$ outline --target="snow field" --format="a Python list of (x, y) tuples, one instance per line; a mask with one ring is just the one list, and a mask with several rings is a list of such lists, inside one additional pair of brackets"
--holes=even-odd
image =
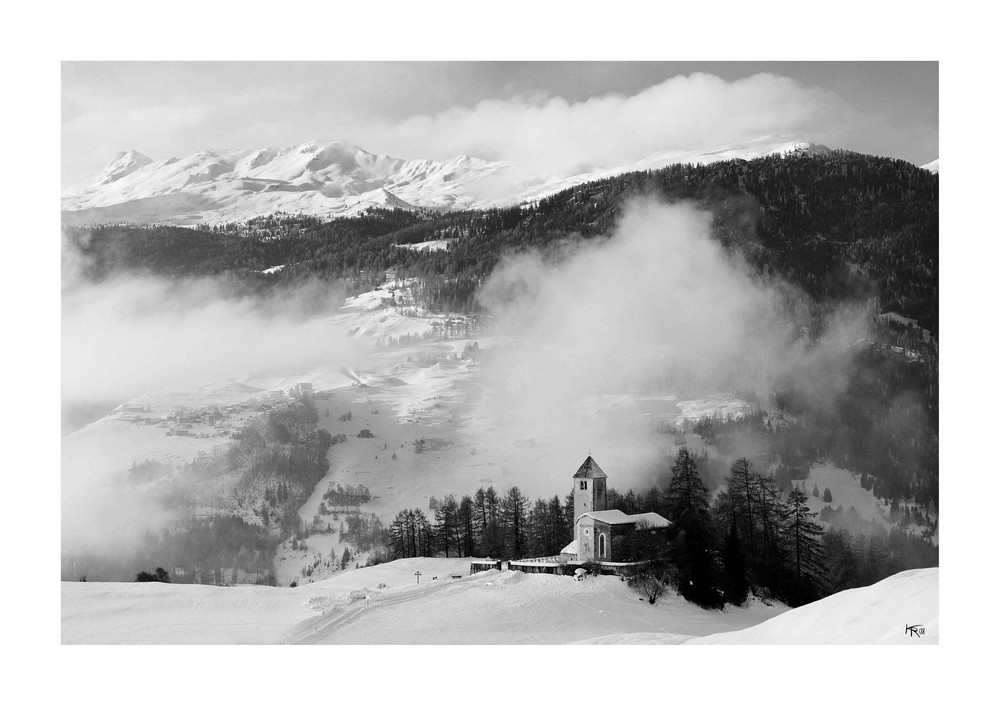
[[(939, 643), (939, 569), (931, 568), (905, 571), (885, 579), (871, 586), (844, 591), (778, 616), (742, 631), (717, 634), (691, 640), (689, 644), (854, 644), (935, 645)], [(923, 627), (923, 634), (906, 630), (907, 626)]]
[(191, 586), (178, 584), (62, 583), (62, 643), (161, 643), (203, 644), (234, 643), (385, 644), (559, 644), (575, 642), (601, 644), (938, 644), (938, 568), (906, 571), (868, 587), (845, 591), (795, 610), (753, 601), (746, 607), (707, 612), (669, 593), (652, 607), (617, 577), (599, 575), (577, 583), (571, 577), (492, 570), (469, 576), (469, 559), (416, 558), (355, 570), (300, 588)]
[[(469, 576), (470, 559), (416, 558), (340, 573), (329, 579), (295, 588), (250, 586), (222, 587), (174, 584), (62, 583), (62, 643), (84, 643), (215, 644), (228, 643), (423, 644), (558, 644), (626, 633), (669, 633), (669, 639), (748, 627), (780, 613), (785, 607), (755, 604), (745, 609), (732, 609), (725, 612), (704, 611), (674, 596), (665, 595), (652, 607), (617, 577), (590, 577), (581, 583), (562, 576), (490, 571)], [(464, 577), (452, 582), (451, 574), (460, 573)], [(370, 605), (362, 596), (372, 594)]]

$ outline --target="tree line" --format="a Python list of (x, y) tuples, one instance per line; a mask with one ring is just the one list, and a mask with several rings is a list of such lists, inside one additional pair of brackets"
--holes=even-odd
[(452, 494), (435, 503), (434, 518), (429, 518), (420, 508), (401, 510), (390, 525), (390, 548), (395, 559), (416, 556), (490, 556), (500, 558), (522, 557), (529, 553), (539, 555), (555, 554), (568, 543), (572, 521), (571, 496), (568, 521), (566, 508), (557, 495), (549, 500), (538, 499), (532, 507), (518, 487), (514, 486), (502, 496), (491, 486), (457, 500)]
[[(759, 472), (746, 457), (734, 461), (714, 498), (699, 471), (698, 456), (681, 447), (671, 465), (665, 491), (663, 477), (645, 492), (608, 490), (608, 509), (619, 509), (628, 514), (657, 512), (673, 523), (665, 532), (636, 532), (624, 553), (628, 559), (645, 561), (629, 579), (651, 594), (651, 601), (668, 586), (687, 599), (705, 608), (719, 608), (727, 603), (742, 605), (750, 594), (780, 600), (795, 607), (846, 588), (868, 585), (901, 570), (938, 565), (938, 550), (931, 542), (896, 528), (861, 534), (831, 526), (827, 531), (808, 505), (808, 495), (795, 484), (783, 490), (773, 475)], [(392, 558), (419, 556), (487, 556), (498, 559), (555, 556), (573, 539), (573, 494), (530, 502), (516, 486), (501, 495), (492, 486), (457, 500), (452, 494), (437, 503), (432, 517), (419, 508), (400, 510), (388, 529)]]

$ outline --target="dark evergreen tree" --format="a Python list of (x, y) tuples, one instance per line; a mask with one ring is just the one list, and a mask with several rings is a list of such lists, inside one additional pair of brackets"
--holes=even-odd
[(745, 458), (738, 458), (731, 467), (729, 475), (726, 480), (727, 486), (727, 491), (732, 507), (732, 514), (741, 535), (744, 539), (749, 553), (749, 560), (751, 564), (755, 561), (754, 538), (755, 529), (754, 522), (754, 494), (753, 489), (755, 481), (751, 463)]
[[(487, 510), (486, 493), (481, 486), (475, 493), (473, 497), (473, 505), (474, 513), (473, 517), (474, 531), (477, 546), (481, 545), (489, 519)], [(479, 556), (487, 556), (480, 548)]]
[(548, 504), (543, 499), (537, 499), (528, 514), (526, 528), (526, 537), (528, 554), (532, 556), (548, 556), (550, 543), (549, 539), (550, 525)]
[(697, 465), (686, 448), (681, 448), (671, 469), (672, 474), (666, 500), (667, 517), (674, 523), (673, 528), (674, 532), (670, 555), (676, 571), (679, 591), (687, 599), (704, 607), (721, 607), (723, 600), (716, 583), (715, 557), (716, 545), (713, 526), (708, 505), (709, 492), (697, 471)]
[(474, 529), (474, 507), (472, 498), (466, 494), (462, 499), (459, 505), (458, 512), (459, 544), (463, 556), (473, 556), (476, 541), (476, 537)]
[(526, 544), (525, 529), (526, 531), (527, 500), (516, 485), (510, 489), (501, 502), (501, 508), (503, 520), (505, 545), (505, 553), (508, 558), (523, 558)]
[(413, 518), (415, 545), (415, 550), (413, 556), (434, 556), (434, 536), (431, 524), (420, 508), (413, 511)]
[(726, 602), (739, 606), (745, 602), (749, 591), (749, 583), (747, 579), (746, 564), (735, 521), (730, 523), (730, 528), (724, 545), (723, 562), (725, 575), (724, 596)]
[(752, 479), (753, 485), (752, 494), (755, 518), (759, 518), (759, 545), (760, 552), (752, 564), (756, 581), (762, 585), (771, 587), (778, 590), (785, 578), (785, 548), (782, 542), (786, 519), (787, 509), (772, 477), (753, 474)]
[(459, 534), (458, 519), (458, 506), (453, 496), (448, 494), (443, 500), (438, 502), (435, 512), (435, 536), (437, 540), (439, 550), (444, 552), (446, 558), (458, 553), (458, 538)]
[(791, 605), (800, 605), (819, 597), (824, 581), (824, 570), (822, 554), (822, 527), (813, 519), (817, 513), (810, 511), (807, 502), (807, 497), (799, 488), (795, 488), (789, 493), (786, 541), (794, 572), (788, 596)]

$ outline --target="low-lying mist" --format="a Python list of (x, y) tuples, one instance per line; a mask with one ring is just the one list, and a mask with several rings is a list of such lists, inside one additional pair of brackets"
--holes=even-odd
[[(329, 320), (343, 300), (340, 294), (315, 281), (257, 296), (236, 294), (222, 279), (173, 279), (151, 276), (123, 276), (98, 283), (77, 278), (67, 281), (62, 298), (62, 402), (65, 418), (89, 412), (82, 424), (109, 412), (117, 404), (146, 395), (181, 393), (201, 386), (262, 378), (280, 378), (314, 370), (357, 365), (364, 357), (364, 348)], [(134, 545), (146, 529), (159, 527), (172, 516), (159, 503), (123, 481), (130, 463), (161, 456), (163, 448), (151, 449), (141, 441), (145, 432), (123, 423), (113, 423), (100, 433), (63, 443), (62, 478), (62, 530), (64, 551), (93, 550), (115, 553)]]
[(711, 215), (688, 205), (669, 205), (651, 200), (637, 200), (627, 205), (617, 228), (610, 238), (571, 243), (556, 252), (519, 254), (502, 262), (481, 290), (481, 302), (494, 314), (498, 329), (517, 344), (497, 346), (485, 373), (499, 393), (491, 399), (509, 434), (524, 436), (545, 435), (555, 438), (552, 459), (562, 458), (562, 475), (591, 449), (596, 457), (644, 475), (657, 460), (640, 461), (654, 444), (652, 420), (608, 434), (608, 415), (601, 416), (600, 404), (587, 412), (580, 395), (603, 394), (610, 405), (616, 395), (679, 395), (688, 399), (716, 393), (735, 393), (767, 403), (774, 381), (779, 378), (819, 405), (835, 397), (842, 386), (853, 355), (851, 347), (862, 331), (860, 316), (846, 310), (833, 316), (820, 342), (807, 335), (807, 296), (786, 283), (772, 280), (767, 284), (737, 256), (711, 237)]
[(174, 279), (129, 276), (98, 283), (80, 283), (63, 291), (62, 307), (62, 392), (64, 405), (109, 399), (125, 400), (146, 393), (188, 389), (215, 381), (279, 372), (288, 373), (311, 369), (320, 364), (353, 364), (362, 349), (328, 321), (342, 300), (315, 281), (263, 296), (233, 296), (224, 283), (213, 279)]

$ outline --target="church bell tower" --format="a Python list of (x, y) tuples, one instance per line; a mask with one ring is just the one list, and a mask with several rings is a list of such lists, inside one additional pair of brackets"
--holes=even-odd
[(607, 476), (589, 454), (584, 462), (573, 476), (574, 488), (573, 492), (574, 506), (574, 526), (581, 515), (587, 512), (605, 510), (607, 501), (606, 488), (606, 482)]

